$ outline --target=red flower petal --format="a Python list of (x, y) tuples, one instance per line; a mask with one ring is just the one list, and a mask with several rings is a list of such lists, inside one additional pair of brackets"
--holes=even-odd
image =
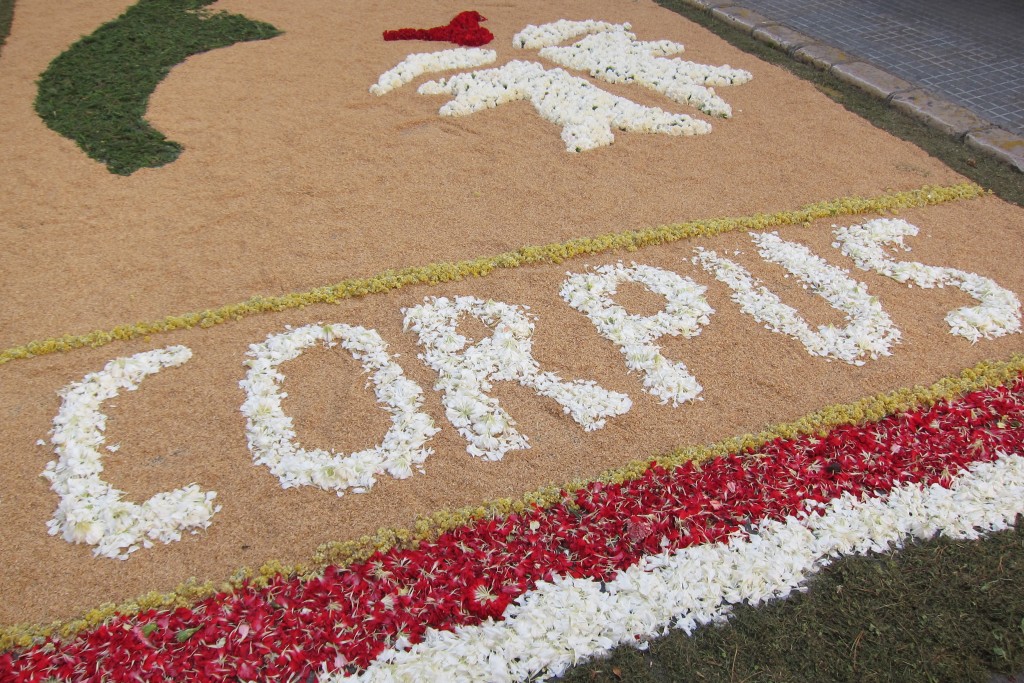
[(451, 42), (462, 46), (473, 47), (485, 45), (493, 40), (494, 36), (488, 29), (481, 27), (479, 23), (486, 20), (482, 15), (475, 11), (464, 11), (455, 16), (448, 25), (424, 29), (407, 28), (385, 31), (383, 37), (385, 41), (408, 40), (421, 40), (445, 42)]

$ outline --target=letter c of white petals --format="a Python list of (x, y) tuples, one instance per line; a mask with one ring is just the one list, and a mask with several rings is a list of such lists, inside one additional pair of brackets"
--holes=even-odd
[(196, 532), (209, 526), (212, 516), (221, 508), (212, 504), (217, 493), (201, 491), (196, 484), (154, 495), (141, 505), (121, 500), (125, 494), (102, 479), (103, 464), (100, 449), (103, 445), (106, 415), (99, 410), (102, 402), (118, 395), (120, 390), (134, 391), (144, 377), (157, 373), (163, 368), (180, 366), (191, 358), (192, 352), (185, 346), (171, 346), (111, 360), (102, 371), (87, 374), (82, 381), (70, 384), (61, 391), (62, 403), (54, 422), (51, 441), (59, 458), (48, 464), (42, 476), (51, 482), (51, 487), (61, 498), (54, 516), (47, 524), (50, 535), (60, 534), (68, 542), (94, 545), (94, 555), (123, 560), (141, 547), (151, 548), (154, 541), (165, 543), (180, 540), (182, 531)]

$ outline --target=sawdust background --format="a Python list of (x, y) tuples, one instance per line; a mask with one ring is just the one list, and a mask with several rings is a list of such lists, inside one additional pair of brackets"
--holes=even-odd
[[(837, 312), (758, 258), (746, 234), (732, 235), (499, 273), (490, 277), (257, 317), (207, 330), (181, 331), (146, 340), (15, 362), (0, 367), (0, 572), (0, 623), (72, 616), (99, 603), (170, 588), (188, 577), (222, 579), (238, 566), (306, 559), (319, 542), (347, 539), (442, 508), (471, 504), (598, 472), (681, 445), (705, 443), (795, 418), (830, 403), (935, 379), (981, 360), (1023, 350), (1020, 335), (973, 345), (947, 334), (944, 313), (973, 301), (957, 290), (918, 290), (858, 272), (905, 335), (893, 356), (856, 367), (809, 357), (797, 342), (765, 330), (730, 303), (728, 290), (689, 262), (695, 245), (730, 253), (815, 324), (843, 323)], [(482, 3), (501, 62), (536, 55), (511, 49), (510, 36), (526, 24), (565, 18), (630, 21), (640, 38), (683, 41), (687, 60), (749, 69), (754, 81), (718, 91), (734, 108), (734, 119), (713, 121), (713, 134), (685, 139), (619, 133), (613, 147), (568, 155), (555, 127), (522, 102), (456, 120), (435, 115), (444, 99), (416, 95), (418, 81), (379, 99), (367, 87), (411, 51), (441, 49), (437, 45), (380, 41), (382, 29), (442, 23), (464, 7), (447, 2), (423, 7), (394, 2), (229, 0), (216, 6), (276, 25), (285, 35), (195, 56), (173, 70), (151, 99), (148, 120), (186, 150), (169, 166), (118, 178), (43, 125), (32, 109), (35, 79), (73, 40), (120, 14), (129, 1), (21, 1), (0, 64), (3, 209), (0, 213), (0, 345), (89, 330), (331, 283), (392, 268), (473, 257), (572, 237), (709, 217), (779, 211), (822, 199), (962, 181), (941, 163), (846, 112), (810, 85), (752, 58), (651, 2)], [(283, 490), (266, 469), (251, 466), (240, 407), (246, 347), (285, 327), (318, 321), (355, 323), (376, 328), (426, 394), (425, 408), (442, 428), (424, 474), (400, 481), (384, 478), (368, 494), (338, 497), (317, 489)], [(464, 294), (528, 305), (538, 315), (535, 354), (542, 365), (566, 378), (588, 378), (633, 397), (634, 409), (598, 432), (584, 433), (552, 402), (505, 382), (495, 392), (533, 446), (495, 463), (476, 461), (444, 417), (432, 372), (416, 359), (415, 335), (402, 331), (402, 309), (428, 296)], [(134, 501), (193, 481), (217, 493), (223, 507), (208, 532), (116, 562), (45, 534), (57, 500), (39, 474), (53, 453), (41, 446), (59, 406), (58, 390), (113, 358), (175, 343), (187, 344), (196, 354), (186, 365), (146, 379), (141, 389), (108, 402), (108, 442), (122, 447), (105, 459), (105, 477)], [(664, 355), (684, 361), (705, 388), (704, 401), (678, 408), (659, 405), (627, 371), (620, 353), (556, 294), (568, 268), (575, 271), (621, 257), (673, 269), (705, 285), (716, 316), (696, 340), (663, 340)], [(388, 426), (354, 360), (342, 352), (316, 349), (285, 365), (287, 404), (303, 445), (351, 452), (378, 441)], [(1019, 293), (1022, 211), (988, 198), (905, 213), (922, 228), (912, 258), (986, 274)], [(780, 231), (844, 268), (852, 265), (831, 247), (830, 221)], [(638, 287), (624, 287), (617, 300), (635, 313), (652, 312), (663, 302)], [(641, 88), (606, 88), (640, 102), (685, 111)], [(465, 321), (471, 338), (488, 332)]]

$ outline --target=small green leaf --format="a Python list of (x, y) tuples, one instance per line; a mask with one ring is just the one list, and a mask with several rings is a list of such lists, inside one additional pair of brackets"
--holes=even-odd
[(175, 635), (176, 642), (181, 643), (187, 640), (198, 631), (201, 627), (198, 626), (191, 628), (179, 630)]
[(144, 626), (140, 629), (144, 636), (148, 637), (158, 628), (157, 624), (153, 623), (149, 623)]

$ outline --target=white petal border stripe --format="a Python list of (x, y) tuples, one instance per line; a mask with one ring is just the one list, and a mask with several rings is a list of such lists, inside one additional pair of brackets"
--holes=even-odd
[[(732, 604), (745, 603), (754, 605), (799, 591), (805, 579), (840, 555), (880, 551), (903, 545), (909, 537), (928, 538), (938, 533), (950, 538), (973, 539), (988, 532), (1010, 528), (1016, 515), (1024, 512), (1024, 457), (1005, 453), (997, 462), (975, 464), (949, 487), (908, 485), (892, 490), (887, 496), (857, 499), (848, 494), (816, 510), (780, 521), (764, 521), (750, 537), (736, 536), (727, 543), (696, 546), (645, 558), (604, 585), (594, 580), (557, 577), (550, 583), (541, 583), (507, 608), (504, 621), (448, 631), (429, 630), (422, 642), (407, 650), (386, 650), (357, 681), (416, 681), (420, 680), (499, 681), (544, 680), (587, 658), (606, 653), (620, 643), (641, 644), (673, 627), (689, 632), (702, 625), (727, 619)], [(341, 682), (342, 675), (323, 674), (320, 681)]]

